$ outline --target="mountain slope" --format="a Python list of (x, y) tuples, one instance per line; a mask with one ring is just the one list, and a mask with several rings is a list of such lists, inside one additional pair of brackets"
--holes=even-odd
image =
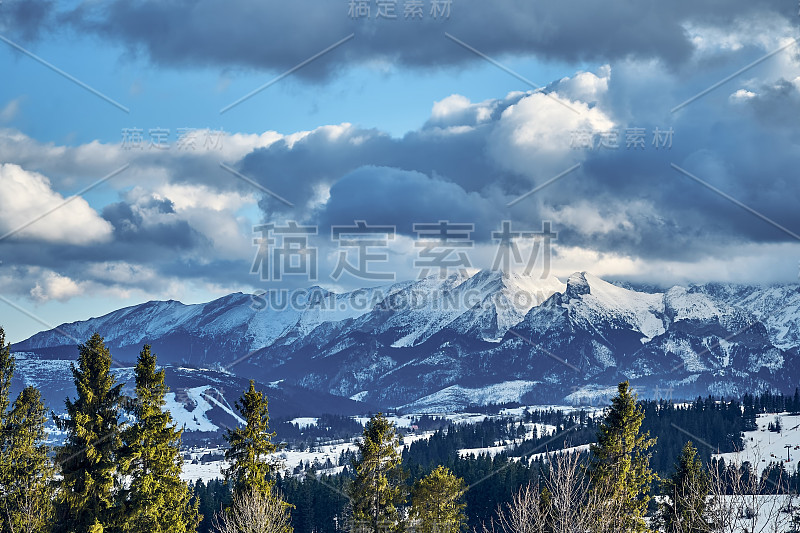
[(294, 305), (282, 305), (268, 296), (233, 294), (205, 304), (185, 305), (175, 301), (151, 302), (37, 334), (12, 348), (42, 360), (58, 361), (75, 356), (75, 339), (83, 340), (96, 331), (103, 335), (117, 360), (132, 362), (144, 342), (150, 343), (162, 363), (180, 368), (190, 365), (270, 383), (277, 381), (301, 391), (367, 401), (381, 408), (417, 405), (432, 409), (518, 398), (528, 401), (553, 402), (593, 396), (627, 378), (646, 396), (670, 395), (688, 397), (700, 394), (733, 394), (764, 389), (791, 390), (800, 379), (800, 289), (797, 285), (751, 286), (716, 284), (673, 288), (663, 291), (626, 289), (585, 272), (572, 274), (566, 282), (488, 271), (440, 278), (435, 277), (337, 294), (316, 287), (287, 294)]

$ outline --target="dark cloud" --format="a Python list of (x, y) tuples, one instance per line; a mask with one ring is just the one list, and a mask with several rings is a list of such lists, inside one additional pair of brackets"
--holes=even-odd
[(35, 39), (40, 33), (46, 29), (50, 21), (55, 3), (51, 0), (4, 0), (0, 6), (0, 28), (7, 37), (29, 40)]
[(742, 89), (747, 96), (734, 95), (730, 98), (743, 109), (751, 112), (753, 118), (765, 126), (789, 128), (794, 131), (796, 135), (800, 135), (800, 131), (797, 131), (797, 117), (800, 112), (800, 79), (794, 82), (782, 78), (775, 83), (762, 85), (749, 94)]
[[(630, 99), (619, 105), (619, 95), (601, 95), (599, 105), (612, 117), (621, 116), (614, 129), (621, 135), (619, 149), (567, 150), (559, 154), (564, 169), (577, 157), (582, 167), (509, 209), (506, 204), (549, 178), (538, 173), (536, 157), (531, 159), (530, 170), (506, 171), (503, 156), (514, 157), (529, 150), (525, 145), (504, 147), (505, 153), (488, 149), (508, 107), (520, 103), (520, 98), (482, 103), (486, 118), (477, 122), (475, 105), (467, 105), (398, 140), (373, 131), (351, 128), (337, 137), (318, 131), (289, 147), (283, 144), (254, 152), (241, 162), (248, 174), (301, 205), (321, 183), (330, 189), (330, 198), (315, 212), (284, 208), (266, 195), (261, 205), (267, 217), (302, 219), (323, 225), (345, 224), (361, 218), (371, 223), (395, 224), (406, 233), (411, 222), (445, 219), (466, 221), (494, 228), (506, 217), (528, 227), (537, 227), (544, 218), (552, 218), (561, 244), (643, 258), (685, 261), (718, 255), (720, 249), (754, 243), (795, 242), (793, 237), (762, 218), (768, 218), (800, 234), (800, 213), (796, 208), (800, 195), (794, 162), (800, 154), (794, 129), (773, 127), (728, 98), (736, 84), (698, 103), (689, 112), (669, 114), (675, 101), (668, 95), (686, 89), (656, 77), (624, 92)], [(626, 129), (636, 127), (645, 130), (645, 148), (626, 149)], [(756, 215), (671, 167), (673, 163), (762, 215)], [(674, 131), (670, 148), (654, 146), (653, 140), (655, 129)], [(794, 96), (783, 82), (769, 96), (790, 105)], [(661, 85), (659, 111), (652, 101), (652, 88)], [(460, 133), (448, 132), (447, 127), (469, 125)], [(745, 105), (767, 105), (754, 99)], [(488, 232), (475, 236), (488, 240)], [(620, 85), (611, 83), (609, 92)]]
[(413, 236), (413, 223), (428, 223), (446, 220), (455, 223), (463, 222), (475, 224), (477, 233), (488, 238), (488, 232), (499, 226), (497, 207), (492, 205), (491, 201), (476, 193), (468, 193), (454, 183), (431, 178), (419, 172), (401, 170), (394, 168), (368, 166), (360, 168), (344, 176), (336, 182), (330, 190), (330, 198), (316, 215), (316, 221), (326, 229), (333, 225), (352, 225), (354, 220), (365, 220), (374, 225), (395, 225), (398, 232)]
[(95, 32), (147, 54), (155, 63), (181, 67), (196, 65), (238, 66), (283, 71), (294, 66), (354, 32), (356, 38), (297, 72), (308, 79), (323, 77), (345, 66), (377, 60), (415, 67), (440, 67), (480, 61), (474, 54), (445, 37), (447, 31), (488, 55), (529, 54), (547, 59), (573, 62), (606, 61), (629, 58), (658, 59), (675, 67), (688, 59), (694, 49), (685, 25), (692, 23), (727, 27), (737, 16), (751, 20), (769, 13), (794, 19), (797, 7), (785, 1), (758, 2), (710, 0), (705, 2), (644, 0), (640, 2), (580, 0), (564, 2), (487, 2), (483, 0), (457, 0), (452, 3), (450, 19), (435, 20), (428, 15), (429, 1), (423, 20), (404, 20), (403, 3), (397, 2), (397, 20), (375, 20), (377, 5), (371, 5), (371, 20), (349, 18), (347, 0), (297, 0), (289, 2), (254, 2), (247, 0), (233, 0), (222, 3), (211, 0), (115, 0), (107, 2), (81, 3), (79, 7), (62, 15), (62, 19), (80, 30)]
[[(256, 180), (270, 190), (298, 206), (314, 197), (316, 187), (321, 184), (332, 185), (343, 176), (363, 166), (390, 167), (417, 171), (430, 176), (437, 176), (456, 183), (467, 192), (485, 191), (489, 188), (515, 179), (512, 174), (494, 165), (486, 152), (486, 132), (482, 128), (458, 134), (451, 134), (432, 129), (409, 133), (399, 140), (374, 130), (366, 130), (354, 127), (330, 127), (317, 130), (291, 146), (284, 142), (278, 142), (266, 148), (256, 150), (244, 158), (240, 166), (243, 174)], [(297, 212), (271, 196), (265, 195), (261, 202), (262, 209), (269, 215)]]
[(114, 241), (118, 244), (129, 244), (146, 243), (154, 245), (186, 250), (194, 248), (205, 239), (192, 228), (187, 221), (175, 217), (171, 202), (167, 200), (148, 199), (141, 203), (133, 205), (125, 202), (120, 202), (108, 205), (103, 210), (102, 216), (114, 226)]

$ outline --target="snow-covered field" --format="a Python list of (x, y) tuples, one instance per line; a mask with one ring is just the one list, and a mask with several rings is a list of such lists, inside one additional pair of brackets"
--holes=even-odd
[(531, 462), (538, 460), (542, 460), (547, 461), (547, 457), (553, 453), (581, 453), (585, 452), (589, 450), (590, 446), (589, 444), (585, 444), (577, 446), (570, 447), (558, 450), (550, 450), (540, 453), (533, 454), (527, 457), (528, 461)]
[[(744, 433), (744, 451), (714, 455), (714, 457), (722, 457), (726, 462), (749, 462), (753, 465), (760, 465), (761, 469), (765, 468), (771, 463), (783, 462), (786, 470), (793, 474), (800, 464), (800, 416), (783, 413), (778, 415), (772, 414), (758, 415), (757, 420), (758, 430)], [(775, 422), (776, 416), (781, 422), (782, 429), (780, 433), (772, 432), (767, 429), (769, 424)]]
[[(269, 459), (279, 464), (281, 472), (290, 475), (294, 473), (294, 469), (300, 465), (317, 465), (318, 473), (331, 474), (340, 473), (343, 467), (337, 465), (342, 452), (356, 451), (356, 438), (349, 442), (340, 442), (321, 445), (305, 451), (293, 450), (284, 450), (271, 455)], [(220, 455), (224, 454), (224, 448), (194, 448), (183, 454), (192, 457), (184, 460), (181, 478), (186, 481), (193, 481), (201, 479), (205, 482), (223, 477), (223, 470), (229, 466), (228, 461), (220, 460), (201, 462), (200, 458), (207, 454)], [(425, 432), (404, 436), (402, 445), (397, 450), (410, 446), (415, 441), (429, 438), (434, 432)]]
[(500, 453), (513, 450), (514, 445), (524, 440), (528, 440), (534, 438), (534, 429), (538, 437), (553, 435), (556, 431), (556, 427), (552, 425), (533, 423), (525, 423), (526, 433), (523, 439), (511, 440), (507, 440), (503, 442), (494, 443), (494, 445), (486, 447), (461, 449), (458, 452), (461, 457), (467, 457), (471, 455), (478, 456), (487, 454), (493, 457)]
[(168, 393), (165, 396), (165, 410), (169, 411), (175, 424), (186, 431), (216, 431), (220, 428), (211, 422), (206, 413), (216, 406), (228, 414), (241, 424), (246, 423), (234, 411), (221, 394), (213, 386), (201, 386)]
[[(355, 450), (358, 436), (346, 442), (339, 441), (317, 445), (309, 450), (285, 450), (273, 455), (272, 459), (280, 463), (282, 471), (291, 475), (299, 465), (318, 465), (317, 471), (321, 473), (337, 473), (343, 468), (338, 466), (339, 456), (344, 452)], [(526, 410), (560, 410), (565, 414), (587, 408), (581, 407), (549, 405), (522, 407), (501, 410), (498, 415), (489, 415), (477, 413), (414, 413), (387, 416), (388, 421), (393, 422), (402, 434), (411, 430), (416, 420), (425, 415), (440, 417), (454, 424), (478, 424), (489, 418), (510, 417), (517, 421), (522, 420)], [(202, 462), (200, 459), (208, 454), (223, 455), (225, 450), (218, 448), (197, 448), (182, 453), (191, 456), (184, 461), (182, 479), (187, 480), (201, 479), (205, 481), (222, 477), (222, 470), (228, 466), (226, 462), (219, 460)], [(205, 416), (205, 412), (210, 408), (214, 397), (203, 387), (186, 391), (192, 401), (187, 403), (197, 405), (190, 411), (181, 403), (181, 408), (176, 410), (179, 414), (176, 420), (182, 425), (199, 428), (212, 424)], [(521, 439), (493, 443), (489, 446), (479, 448), (458, 450), (461, 456), (488, 454), (493, 456), (504, 451), (510, 451)], [(533, 423), (525, 423), (526, 433), (523, 440), (531, 439), (535, 430), (538, 436), (555, 434), (556, 427), (552, 425)], [(402, 446), (407, 447), (417, 440), (429, 438), (434, 432), (410, 432), (404, 435)], [(319, 419), (311, 417), (299, 417), (289, 421), (303, 429), (317, 424)], [(370, 419), (365, 416), (353, 418), (363, 426)], [(168, 403), (175, 403), (174, 397), (168, 396)], [(602, 411), (598, 407), (590, 411)]]
[(290, 424), (296, 424), (301, 431), (307, 428), (312, 426), (316, 426), (319, 420), (318, 418), (310, 417), (301, 417), (290, 420)]

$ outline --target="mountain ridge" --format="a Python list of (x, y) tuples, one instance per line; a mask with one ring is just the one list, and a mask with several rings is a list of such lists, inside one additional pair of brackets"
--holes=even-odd
[(288, 298), (300, 305), (270, 306), (266, 295), (233, 293), (207, 303), (186, 305), (176, 301), (151, 301), (87, 320), (65, 324), (12, 345), (12, 349), (54, 358), (98, 330), (117, 358), (132, 362), (144, 342), (150, 343), (163, 364), (195, 366), (269, 382), (279, 380), (306, 390), (367, 401), (381, 408), (424, 405), (435, 410), (437, 397), (446, 398), (438, 408), (509, 398), (508, 390), (518, 391), (519, 399), (556, 404), (613, 385), (615, 380), (630, 379), (643, 395), (655, 397), (658, 390), (686, 398), (702, 394), (731, 395), (754, 390), (783, 390), (800, 381), (800, 287), (796, 284), (758, 286), (715, 283), (673, 287), (659, 291), (640, 291), (604, 280), (587, 272), (575, 272), (563, 282), (554, 277), (536, 280), (533, 276), (482, 270), (336, 293), (315, 287), (287, 292)]

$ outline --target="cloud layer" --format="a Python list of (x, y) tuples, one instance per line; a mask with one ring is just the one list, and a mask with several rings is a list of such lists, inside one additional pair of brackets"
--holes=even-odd
[[(414, 275), (414, 224), (445, 221), (474, 224), (474, 266), (490, 266), (496, 246), (491, 234), (509, 219), (517, 229), (535, 231), (547, 220), (558, 233), (551, 264), (559, 276), (578, 270), (663, 284), (681, 281), (786, 281), (795, 279), (800, 229), (800, 182), (797, 178), (798, 134), (793, 118), (800, 109), (800, 65), (793, 47), (676, 110), (672, 109), (796, 36), (794, 7), (780, 2), (619, 2), (525, 3), (455, 2), (448, 20), (351, 20), (345, 3), (312, 0), (264, 4), (200, 1), (83, 3), (58, 8), (46, 2), (0, 10), (0, 24), (33, 38), (55, 21), (141, 52), (158, 65), (186, 67), (197, 65), (286, 70), (352, 32), (356, 37), (298, 73), (317, 83), (350, 66), (385, 62), (419, 69), (456, 67), (482, 59), (444, 35), (445, 30), (487, 54), (600, 64), (590, 71), (579, 70), (536, 91), (525, 89), (477, 102), (461, 94), (441, 94), (424, 124), (400, 137), (351, 123), (325, 124), (307, 131), (228, 135), (221, 151), (130, 151), (115, 143), (92, 142), (77, 146), (42, 143), (13, 128), (0, 131), (0, 233), (25, 228), (1, 241), (0, 291), (40, 301), (65, 301), (83, 294), (173, 296), (191, 286), (217, 291), (256, 288), (262, 282), (249, 271), (255, 255), (253, 225), (293, 221), (319, 229), (310, 244), (319, 248), (321, 283), (336, 285), (328, 276), (339, 256), (330, 228), (359, 221), (397, 227), (389, 258), (400, 279)], [(66, 197), (127, 163), (131, 167), (105, 184), (90, 201)], [(2, 116), (18, 113), (13, 101), (2, 109)], [(365, 280), (341, 279), (339, 285), (365, 285)]]

